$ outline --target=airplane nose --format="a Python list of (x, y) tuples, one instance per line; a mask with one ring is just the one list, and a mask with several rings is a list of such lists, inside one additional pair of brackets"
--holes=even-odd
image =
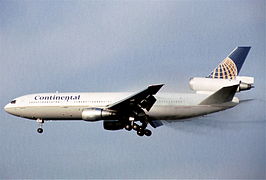
[(4, 108), (4, 110), (8, 113), (12, 115), (18, 115), (18, 111), (16, 107), (15, 107), (11, 104), (7, 104)]
[(10, 107), (8, 103), (6, 106), (5, 104), (4, 110), (9, 113), (10, 113)]
[(9, 105), (5, 105), (4, 109), (7, 113), (8, 106)]

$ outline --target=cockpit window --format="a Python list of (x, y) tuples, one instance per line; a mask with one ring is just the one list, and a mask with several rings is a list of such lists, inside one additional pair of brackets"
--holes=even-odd
[(16, 102), (16, 100), (12, 100), (11, 103), (11, 104), (15, 104)]

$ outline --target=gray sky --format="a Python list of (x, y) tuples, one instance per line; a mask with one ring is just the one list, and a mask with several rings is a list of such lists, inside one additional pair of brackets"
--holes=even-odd
[[(0, 107), (0, 178), (265, 178), (266, 161), (265, 150), (266, 137), (265, 130), (266, 119), (265, 112), (265, 83), (266, 79), (265, 68), (265, 1), (250, 0), (232, 1), (206, 1), (0, 1)], [(93, 91), (138, 91), (153, 83), (165, 83), (162, 92), (191, 92), (188, 87), (189, 77), (208, 75), (214, 67), (238, 45), (253, 46), (239, 75), (255, 76), (256, 88), (237, 95), (242, 99), (254, 99), (229, 110), (194, 119), (187, 122), (175, 122), (153, 130), (153, 137), (139, 137), (133, 132), (120, 131), (112, 132), (103, 130), (102, 123), (70, 122), (48, 122), (44, 124), (44, 135), (36, 134), (37, 122), (11, 116), (4, 112), (2, 107), (14, 98), (25, 94), (42, 92)]]

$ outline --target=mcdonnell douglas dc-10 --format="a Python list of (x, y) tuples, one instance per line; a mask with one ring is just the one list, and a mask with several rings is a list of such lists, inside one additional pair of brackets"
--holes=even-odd
[(239, 99), (234, 94), (238, 92), (251, 89), (254, 83), (254, 77), (238, 76), (241, 68), (249, 52), (250, 47), (237, 47), (206, 77), (197, 77), (191, 78), (189, 82), (190, 88), (196, 92), (190, 94), (168, 93), (157, 93), (164, 84), (150, 85), (145, 89), (134, 94), (124, 92), (120, 93), (81, 93), (77, 92), (73, 93), (44, 93), (27, 95), (16, 98), (4, 107), (5, 111), (13, 115), (34, 120), (36, 120), (40, 125), (37, 130), (38, 134), (43, 132), (42, 126), (45, 121), (52, 120), (82, 120), (90, 122), (98, 121), (102, 120), (104, 129), (109, 130), (116, 130), (125, 129), (129, 131), (134, 129), (139, 136), (149, 136), (153, 133), (147, 128), (149, 124), (153, 128), (163, 125), (162, 120), (174, 120), (187, 119), (212, 113), (224, 110), (235, 106), (239, 103)]

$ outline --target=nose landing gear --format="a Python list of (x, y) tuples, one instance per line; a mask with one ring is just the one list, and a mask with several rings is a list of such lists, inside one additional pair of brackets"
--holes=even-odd
[(45, 121), (41, 119), (37, 119), (36, 122), (39, 123), (39, 128), (37, 130), (38, 133), (43, 133), (43, 128), (42, 127), (44, 122)]
[(43, 133), (43, 129), (42, 128), (38, 128), (37, 131), (39, 133)]

